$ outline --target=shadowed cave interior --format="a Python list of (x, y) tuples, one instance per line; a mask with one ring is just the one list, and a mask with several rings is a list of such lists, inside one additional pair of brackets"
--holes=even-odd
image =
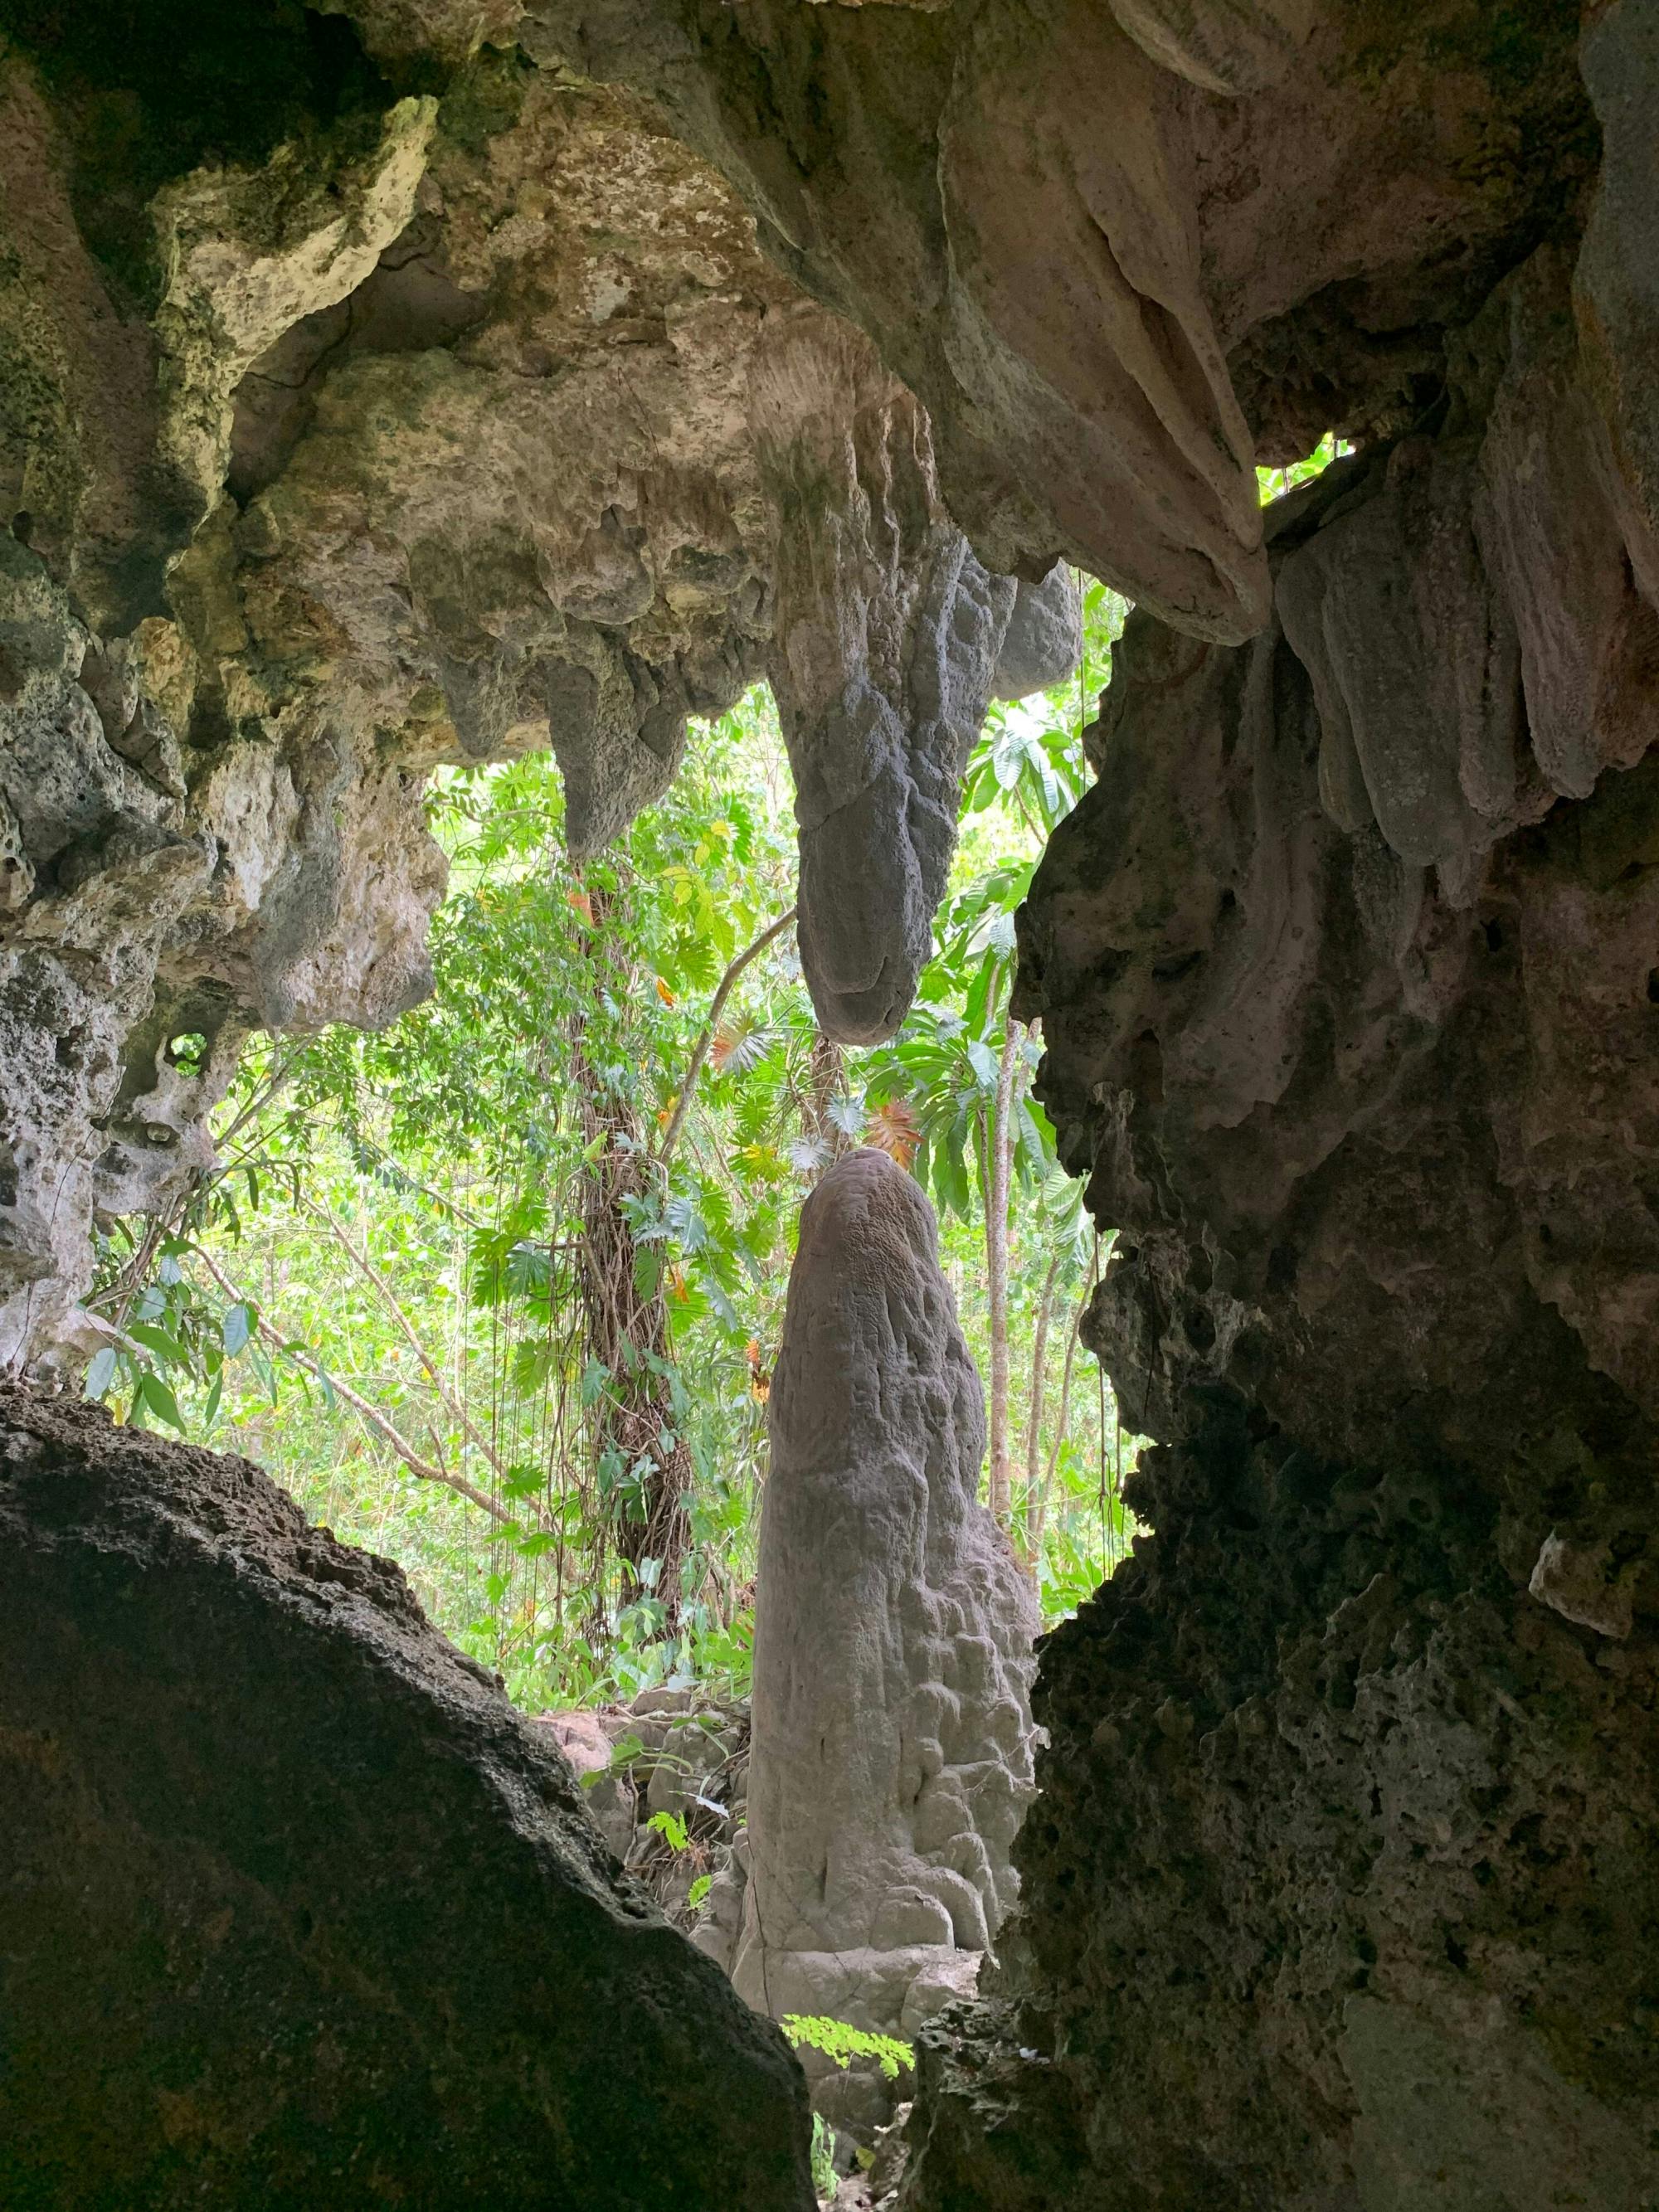
[[(810, 2101), (843, 2137), (839, 2203), (930, 2212), (1653, 2212), (1659, 2201), (1659, 13), (1650, 0), (356, 0), (0, 1), (0, 2201), (21, 2212), (227, 2205), (805, 2210), (816, 2201)], [(334, 1538), (248, 1462), (110, 1420), (82, 1391), (110, 1337), (88, 1297), (110, 1224), (173, 1216), (216, 1161), (212, 1119), (260, 1040), (384, 1029), (427, 999), (447, 864), (428, 810), (458, 770), (553, 756), (568, 860), (597, 864), (695, 772), (710, 726), (765, 681), (795, 793), (793, 944), (825, 1054), (893, 1041), (934, 958), (974, 750), (999, 702), (1088, 678), (1077, 579), (1132, 604), (1082, 733), (1089, 784), (1052, 830), (1019, 908), (1010, 1016), (1041, 1037), (1036, 1095), (1109, 1253), (1082, 1330), (1135, 1437), (1132, 1555), (1048, 1633), (988, 1492), (983, 1396), (927, 1195), (895, 1158), (837, 1141), (811, 1172), (771, 1376), (751, 1703), (698, 1778), (749, 1819), (690, 1942), (635, 1876), (635, 1835), (689, 1800), (579, 1786), (667, 1705), (542, 1723), (431, 1625), (398, 1566)], [(903, 2124), (879, 2073), (792, 2051), (775, 2020), (823, 2013), (915, 2045)]]

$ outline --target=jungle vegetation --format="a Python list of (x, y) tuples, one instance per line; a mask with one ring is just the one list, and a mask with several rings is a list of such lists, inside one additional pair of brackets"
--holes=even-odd
[(106, 1238), (94, 1309), (112, 1332), (88, 1383), (125, 1419), (166, 1427), (255, 1458), (337, 1535), (398, 1559), (434, 1620), (532, 1709), (626, 1697), (663, 1680), (746, 1688), (756, 1535), (767, 1466), (765, 1406), (801, 1199), (847, 1146), (877, 1144), (925, 1184), (940, 1215), (943, 1255), (991, 1403), (987, 1498), (1031, 1571), (1050, 1619), (1075, 1607), (1127, 1548), (1121, 1480), (1135, 1449), (1076, 1324), (1105, 1255), (1030, 1089), (1042, 1042), (1008, 1014), (1014, 915), (1045, 839), (1085, 785), (1081, 728), (1106, 678), (1122, 603), (1086, 582), (1085, 666), (1056, 691), (992, 712), (964, 781), (959, 854), (916, 1006), (890, 1044), (843, 1051), (817, 1032), (794, 950), (793, 790), (769, 696), (760, 688), (693, 739), (671, 793), (601, 858), (577, 865), (563, 847), (560, 777), (549, 756), (440, 775), (430, 793), (429, 826), (451, 858), (450, 890), (432, 928), (433, 994), (384, 1032), (262, 1036), (250, 1048), (217, 1121), (219, 1163), (173, 1218), (118, 1223)]

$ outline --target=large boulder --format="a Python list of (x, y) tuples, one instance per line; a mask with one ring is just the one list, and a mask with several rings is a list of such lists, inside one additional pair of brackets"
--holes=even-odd
[(564, 1758), (479, 1669), (430, 1628), (395, 1565), (337, 1544), (247, 1463), (112, 1427), (100, 1409), (9, 1391), (0, 1395), (0, 1863), (7, 1896), (0, 1948), (0, 2201), (16, 2212), (257, 2203), (272, 2212), (381, 2207), (637, 2212), (663, 2205), (801, 2212), (811, 2204), (804, 2083), (781, 2039), (672, 1929), (605, 1851)]
[[(937, 1256), (936, 1231), (927, 1200), (913, 1179), (879, 1152), (862, 1149), (836, 1163), (805, 1203), (769, 1409), (773, 1461), (763, 1511), (758, 1570), (747, 1838), (750, 1872), (735, 1978), (738, 1991), (771, 2014), (830, 2014), (872, 2031), (908, 2035), (921, 2015), (966, 1990), (1016, 1893), (1009, 1852), (1032, 1786), (1029, 1691), (1037, 1616), (1033, 1590), (976, 1492), (985, 1439), (981, 1392)], [(867, 2126), (872, 2082), (828, 2076), (817, 2094), (821, 2106)]]
[(748, 1700), (712, 1698), (696, 1688), (655, 1686), (640, 1692), (628, 1705), (548, 1712), (534, 1724), (552, 1735), (576, 1771), (590, 1812), (612, 1850), (695, 1944), (729, 1972), (741, 1905), (742, 1825), (747, 1784), (749, 1726)]

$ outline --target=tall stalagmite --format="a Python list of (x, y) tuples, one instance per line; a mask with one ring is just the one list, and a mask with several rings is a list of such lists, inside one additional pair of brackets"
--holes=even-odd
[(912, 2033), (919, 2016), (966, 1984), (962, 1968), (987, 1953), (1015, 1894), (1009, 1850), (1030, 1790), (1031, 1737), (1028, 1697), (1037, 1610), (1030, 1584), (977, 1495), (986, 1437), (981, 1392), (937, 1256), (937, 1230), (915, 1180), (878, 1152), (859, 1150), (836, 1164), (805, 1202), (770, 1403), (772, 1464), (763, 1510), (758, 1572), (747, 1841), (749, 1878), (734, 1976), (739, 1992), (771, 2014), (826, 2014), (890, 2034)]

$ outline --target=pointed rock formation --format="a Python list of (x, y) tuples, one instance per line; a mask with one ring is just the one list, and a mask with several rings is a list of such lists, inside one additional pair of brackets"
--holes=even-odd
[(805, 1203), (770, 1404), (772, 1468), (765, 1496), (758, 1574), (747, 1841), (750, 1876), (734, 1978), (740, 1993), (769, 2014), (827, 2014), (896, 2035), (969, 1984), (963, 1969), (988, 1949), (1014, 1895), (1009, 1851), (1032, 1786), (1029, 1687), (1037, 1615), (1031, 1588), (977, 1495), (985, 1437), (981, 1392), (937, 1257), (936, 1230), (925, 1197), (912, 1178), (879, 1152), (862, 1149), (836, 1164)]
[(799, 947), (820, 1025), (833, 1038), (866, 1043), (890, 1036), (908, 1010), (932, 945), (931, 920), (944, 892), (955, 844), (961, 775), (983, 721), (1018, 592), (1013, 579), (989, 577), (942, 505), (927, 416), (853, 327), (805, 305), (769, 317), (751, 366), (751, 412), (762, 469), (779, 520), (773, 638), (767, 665), (794, 774), (800, 850)]

